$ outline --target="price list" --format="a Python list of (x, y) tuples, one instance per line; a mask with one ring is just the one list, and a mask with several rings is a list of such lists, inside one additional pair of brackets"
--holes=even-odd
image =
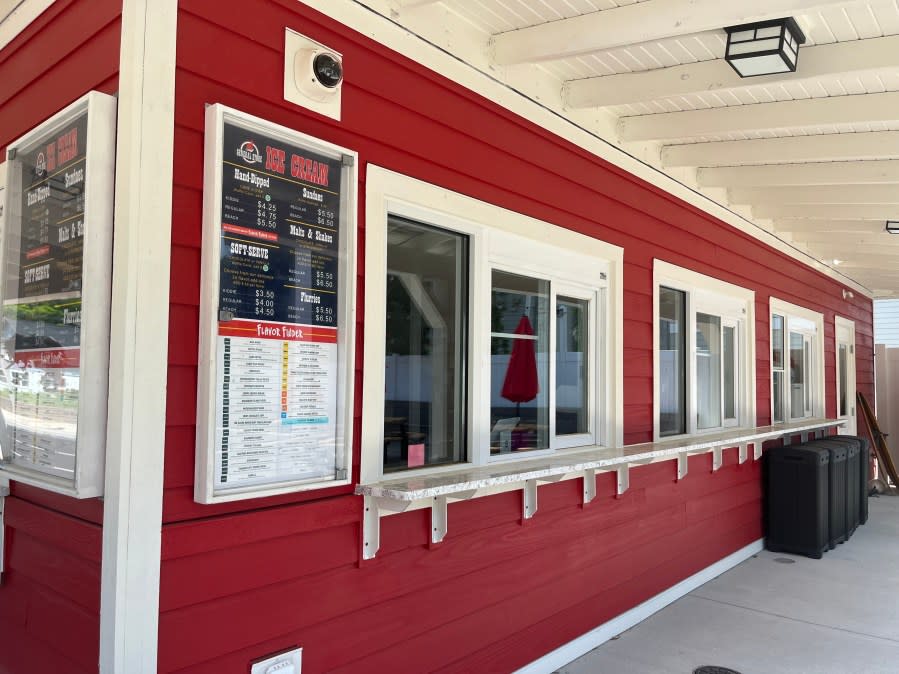
[(342, 165), (340, 159), (322, 155), (307, 148), (225, 121), (221, 173), (218, 345), (219, 396), (216, 413), (215, 482), (219, 489), (328, 477), (335, 474), (337, 431), (337, 324)]
[(339, 159), (324, 156), (226, 123), (224, 127), (224, 152), (222, 170), (220, 308), (238, 319), (262, 319), (288, 323), (335, 327), (338, 305), (337, 271), (338, 267), (341, 164)]
[(17, 288), (18, 298), (39, 297), (52, 294), (81, 291), (84, 230), (84, 189), (87, 178), (85, 167), (85, 150), (87, 139), (87, 112), (61, 130), (57, 131), (38, 141), (29, 152), (21, 154), (22, 178), (21, 211), (22, 215), (18, 255), (7, 260), (8, 287)]

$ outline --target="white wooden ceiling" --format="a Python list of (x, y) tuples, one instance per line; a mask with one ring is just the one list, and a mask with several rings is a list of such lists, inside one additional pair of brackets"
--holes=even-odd
[[(899, 296), (899, 236), (884, 232), (885, 219), (899, 219), (899, 0), (358, 0), (415, 34), (608, 141), (858, 282), (878, 297)], [(727, 26), (786, 16), (794, 17), (806, 35), (796, 73), (742, 79), (723, 61)]]

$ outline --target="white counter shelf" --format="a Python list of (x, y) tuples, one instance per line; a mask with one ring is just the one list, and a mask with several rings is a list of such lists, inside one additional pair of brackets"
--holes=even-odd
[(596, 497), (596, 472), (617, 472), (617, 494), (621, 496), (629, 487), (629, 467), (667, 460), (677, 460), (677, 480), (687, 476), (687, 457), (692, 454), (713, 453), (712, 472), (721, 468), (723, 449), (738, 448), (740, 465), (749, 459), (749, 445), (753, 445), (752, 460), (759, 460), (764, 441), (783, 439), (784, 444), (789, 444), (794, 437), (810, 433), (820, 436), (825, 430), (842, 425), (841, 421), (829, 419), (807, 419), (798, 422), (746, 429), (728, 430), (705, 435), (616, 447), (593, 447), (560, 451), (550, 457), (500, 463), (477, 467), (466, 467), (425, 476), (405, 477), (357, 486), (356, 493), (364, 497), (363, 559), (372, 559), (378, 551), (380, 522), (382, 516), (407, 510), (414, 505), (430, 507), (432, 528), (431, 543), (439, 543), (447, 533), (447, 503), (451, 500), (465, 500), (501, 490), (522, 489), (522, 519), (531, 519), (537, 512), (537, 484), (570, 479), (583, 479), (583, 501), (586, 505)]

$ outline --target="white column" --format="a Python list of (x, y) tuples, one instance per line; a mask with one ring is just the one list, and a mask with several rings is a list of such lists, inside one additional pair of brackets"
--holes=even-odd
[(120, 61), (110, 358), (110, 376), (101, 592), (100, 671), (109, 674), (156, 674), (157, 647), (166, 388), (174, 118), (174, 95), (177, 0), (123, 0)]

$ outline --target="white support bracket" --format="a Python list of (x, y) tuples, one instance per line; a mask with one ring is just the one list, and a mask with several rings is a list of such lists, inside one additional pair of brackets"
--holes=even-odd
[(431, 543), (437, 543), (442, 542), (447, 532), (447, 498), (444, 496), (438, 496), (432, 498), (431, 513), (431, 524), (432, 528), (431, 535)]
[(384, 498), (363, 496), (363, 523), (362, 560), (369, 560), (375, 558), (380, 546), (380, 523), (381, 511), (398, 512), (403, 512), (410, 506), (410, 502)]
[(677, 480), (679, 481), (685, 478), (688, 472), (688, 455), (685, 451), (677, 455)]
[(721, 468), (723, 464), (723, 449), (721, 446), (713, 447), (712, 454), (712, 471), (715, 472)]
[(375, 498), (368, 496), (363, 496), (363, 515), (362, 560), (368, 560), (373, 559), (376, 555), (380, 545), (380, 518), (379, 509)]
[(583, 504), (585, 505), (593, 501), (596, 496), (596, 473), (595, 469), (587, 469), (583, 471)]
[(748, 458), (748, 443), (741, 443), (738, 447), (738, 463), (742, 465), (742, 464), (746, 462)]
[(523, 520), (531, 519), (535, 514), (537, 510), (537, 483), (536, 479), (525, 480), (523, 491)]
[(616, 492), (618, 496), (622, 496), (629, 487), (629, 464), (625, 464), (618, 468), (617, 469), (617, 488)]
[(786, 433), (781, 436), (783, 446), (788, 446), (792, 444), (792, 440), (793, 434), (791, 433)]
[(752, 443), (753, 445), (753, 460), (756, 461), (760, 460), (762, 456), (762, 443), (757, 441)]

